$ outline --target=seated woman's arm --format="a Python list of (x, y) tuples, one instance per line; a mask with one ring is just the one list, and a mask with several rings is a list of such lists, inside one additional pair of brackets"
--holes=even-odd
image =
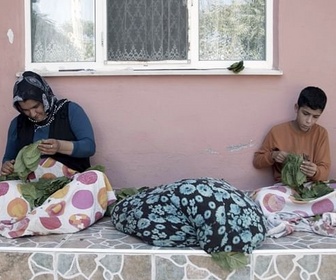
[(81, 106), (74, 102), (70, 102), (69, 107), (69, 120), (71, 127), (72, 131), (77, 139), (76, 141), (57, 140), (55, 144), (56, 152), (80, 158), (83, 157), (88, 157), (93, 156), (96, 150), (96, 146), (94, 136), (94, 132), (90, 121), (87, 115)]
[(18, 145), (17, 134), (17, 118), (14, 118), (11, 122), (8, 130), (7, 141), (4, 155), (2, 160), (2, 164), (3, 163), (7, 161), (15, 160), (16, 157), (19, 151)]

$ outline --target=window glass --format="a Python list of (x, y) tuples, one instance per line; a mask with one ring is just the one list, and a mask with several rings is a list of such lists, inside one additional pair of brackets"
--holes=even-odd
[(149, 68), (154, 69), (224, 69), (235, 61), (244, 60), (246, 67), (264, 69), (273, 69), (273, 21), (272, 0), (98, 0), (27, 0), (26, 5), (26, 68), (43, 69), (84, 69), (104, 70)]
[(33, 0), (31, 7), (31, 40), (32, 62), (66, 62), (95, 61), (95, 35), (94, 2), (91, 0)]
[(242, 1), (224, 0), (199, 0), (199, 59), (203, 61), (212, 60), (210, 61), (225, 60), (266, 60), (266, 6), (264, 0), (248, 0)]

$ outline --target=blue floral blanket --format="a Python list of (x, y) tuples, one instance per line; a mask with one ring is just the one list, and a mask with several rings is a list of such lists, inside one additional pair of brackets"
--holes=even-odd
[(163, 247), (200, 247), (208, 253), (219, 252), (237, 252), (250, 253), (263, 242), (266, 236), (266, 221), (259, 207), (251, 198), (222, 179), (206, 178), (184, 179), (174, 183), (141, 190), (137, 193), (125, 198), (117, 203), (111, 213), (112, 224), (121, 232), (138, 237), (148, 244)]

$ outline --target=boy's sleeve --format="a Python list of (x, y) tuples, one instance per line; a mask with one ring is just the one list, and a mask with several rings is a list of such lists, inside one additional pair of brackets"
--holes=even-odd
[(317, 171), (315, 175), (311, 178), (314, 181), (325, 181), (329, 179), (331, 164), (330, 149), (328, 132), (325, 130), (321, 139), (316, 145), (317, 149), (316, 150), (316, 155), (314, 161), (314, 162), (317, 166)]
[(266, 136), (259, 150), (254, 153), (253, 164), (255, 168), (259, 169), (271, 166), (274, 164), (274, 161), (271, 154), (275, 149), (274, 144), (274, 138), (271, 130)]

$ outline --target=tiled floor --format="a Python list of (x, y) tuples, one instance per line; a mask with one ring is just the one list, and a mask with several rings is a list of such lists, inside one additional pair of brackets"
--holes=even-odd
[(0, 238), (0, 279), (32, 279), (36, 280), (45, 279), (105, 279), (132, 280), (153, 279), (157, 280), (172, 279), (176, 280), (207, 279), (211, 280), (220, 279), (242, 280), (251, 279), (336, 279), (332, 277), (336, 259), (336, 238), (324, 237), (311, 233), (297, 232), (289, 236), (277, 239), (267, 239), (262, 246), (250, 256), (250, 264), (243, 269), (231, 272), (220, 269), (204, 251), (198, 248), (177, 249), (152, 247), (143, 243), (136, 238), (128, 236), (115, 230), (111, 224), (109, 218), (104, 218), (95, 225), (81, 232), (73, 234), (27, 237), (15, 239)]

